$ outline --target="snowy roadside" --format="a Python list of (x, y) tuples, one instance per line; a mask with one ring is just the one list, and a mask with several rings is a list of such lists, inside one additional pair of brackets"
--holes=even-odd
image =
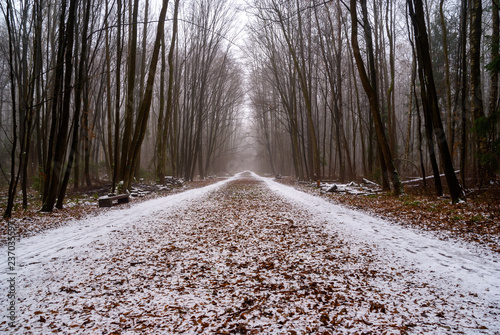
[[(369, 333), (500, 334), (498, 284), (491, 283), (493, 275), (498, 276), (498, 265), (493, 258), (476, 265), (479, 256), (460, 246), (448, 245), (410, 231), (396, 230), (389, 224), (260, 177), (243, 174), (234, 178), (207, 187), (141, 203), (124, 210), (110, 212), (88, 220), (76, 221), (65, 227), (23, 240), (17, 245), (20, 264), (17, 269), (17, 333), (38, 334), (57, 332), (68, 334), (254, 334), (330, 334)], [(2, 263), (0, 301), (3, 316), (6, 312), (7, 271)], [(469, 271), (463, 270), (463, 283), (453, 275), (466, 260)], [(0, 322), (0, 330), (10, 331), (4, 316)], [(469, 287), (472, 280), (480, 280), (475, 287)], [(438, 255), (442, 251), (451, 258)]]
[[(276, 181), (312, 195), (321, 197), (339, 205), (358, 211), (359, 210), (372, 216), (379, 217), (394, 224), (426, 232), (435, 236), (439, 239), (461, 241), (470, 246), (476, 244), (482, 249), (487, 248), (500, 256), (500, 200), (498, 196), (500, 189), (494, 186), (480, 194), (470, 193), (467, 201), (457, 204), (452, 204), (448, 196), (440, 197), (433, 195), (419, 193), (425, 191), (421, 188), (407, 190), (407, 194), (397, 197), (387, 193), (377, 191), (376, 187), (369, 186), (369, 181), (359, 184), (322, 184), (321, 189), (317, 188), (315, 183), (298, 182), (292, 178), (287, 177), (276, 180)], [(333, 192), (326, 192), (326, 186), (332, 187)]]
[[(8, 280), (16, 278), (16, 300), (23, 302), (33, 293), (24, 289), (30, 287), (32, 281), (37, 281), (39, 275), (44, 276), (44, 270), (38, 271), (36, 267), (55, 263), (54, 272), (76, 271), (81, 269), (81, 275), (88, 275), (87, 269), (68, 268), (63, 264), (56, 264), (60, 260), (64, 261), (76, 255), (86, 254), (86, 257), (101, 257), (106, 255), (104, 246), (109, 236), (122, 230), (126, 231), (148, 222), (148, 219), (165, 212), (181, 210), (231, 181), (229, 178), (201, 188), (197, 188), (168, 196), (129, 205), (128, 208), (104, 212), (99, 215), (82, 219), (75, 219), (63, 226), (42, 232), (34, 236), (23, 238), (15, 243), (15, 248), (11, 254), (8, 244), (0, 247), (0, 254), (4, 255), (0, 261), (0, 282), (4, 285), (0, 286), (0, 307), (2, 305), (0, 329), (6, 326), (11, 320), (6, 317), (12, 314), (7, 309), (12, 300), (8, 298), (10, 287)], [(8, 257), (15, 254), (15, 266), (11, 268), (12, 263)], [(42, 285), (50, 286), (51, 274)], [(16, 317), (16, 324), (20, 317), (17, 310)]]
[(98, 207), (97, 198), (99, 194), (103, 195), (108, 193), (110, 188), (97, 185), (92, 190), (84, 189), (77, 191), (73, 190), (72, 196), (68, 196), (68, 202), (64, 204), (64, 209), (59, 209), (55, 208), (53, 212), (47, 213), (43, 213), (38, 210), (42, 204), (35, 202), (30, 202), (28, 210), (20, 210), (14, 213), (13, 217), (9, 219), (0, 219), (0, 247), (5, 245), (7, 240), (8, 226), (11, 225), (15, 226), (16, 234), (19, 238), (24, 238), (38, 235), (46, 231), (62, 227), (68, 223), (77, 220), (86, 220), (109, 211), (119, 211), (142, 202), (167, 196), (207, 186), (216, 183), (222, 179), (210, 178), (188, 182), (182, 185), (173, 183), (177, 180), (169, 176), (168, 178), (172, 181), (166, 184), (170, 186), (154, 184), (133, 184), (133, 191), (130, 197), (130, 203), (111, 207)]
[[(448, 287), (451, 290), (462, 290), (467, 294), (480, 297), (486, 305), (494, 306), (500, 313), (500, 258), (489, 250), (456, 241), (449, 240), (445, 241), (436, 239), (433, 235), (424, 232), (402, 227), (364, 213), (331, 203), (322, 198), (299, 191), (294, 188), (254, 174), (253, 176), (265, 182), (269, 188), (284, 198), (310, 211), (318, 217), (327, 222), (326, 229), (336, 232), (341, 231), (350, 238), (354, 238), (364, 240), (368, 243), (373, 243), (375, 248), (383, 248), (395, 259), (421, 271), (422, 278), (428, 282), (437, 283), (444, 288)], [(495, 325), (500, 330), (500, 314)]]
[[(100, 215), (82, 220), (75, 220), (62, 227), (52, 230), (46, 231), (40, 234), (27, 239), (22, 240), (17, 246), (19, 253), (17, 260), (20, 264), (24, 265), (32, 259), (36, 258), (38, 262), (51, 260), (49, 258), (59, 253), (60, 249), (72, 249), (86, 245), (94, 240), (104, 236), (114, 230), (136, 224), (140, 224), (143, 221), (162, 212), (173, 209), (177, 210), (190, 205), (191, 201), (195, 201), (216, 189), (221, 187), (232, 179), (227, 179), (202, 188), (190, 190), (180, 193), (132, 205), (128, 208), (120, 210), (110, 211)], [(7, 260), (3, 258), (0, 269), (0, 275), (6, 275)]]

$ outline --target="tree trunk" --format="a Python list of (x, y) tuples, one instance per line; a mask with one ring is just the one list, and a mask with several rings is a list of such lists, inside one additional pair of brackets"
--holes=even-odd
[[(107, 104), (106, 108), (107, 114), (107, 121), (106, 125), (107, 135), (107, 146), (104, 152), (107, 157), (106, 161), (108, 162), (107, 167), (108, 174), (112, 179), (113, 173), (113, 144), (112, 119), (113, 121), (112, 112), (111, 83), (111, 65), (110, 50), (109, 31), (109, 27), (108, 14), (105, 17), (105, 44), (106, 66), (106, 100)], [(108, 0), (105, 3), (105, 12), (108, 13)]]
[[(171, 41), (168, 56), (168, 73), (167, 96), (165, 115), (164, 117), (159, 118), (158, 129), (158, 159), (157, 176), (161, 184), (164, 183), (167, 152), (168, 131), (173, 111), (173, 99), (174, 77), (175, 64), (174, 63), (174, 55), (176, 47), (176, 42), (178, 27), (178, 12), (180, 0), (175, 0), (174, 9), (174, 16)], [(162, 77), (165, 70), (163, 63), (165, 60), (164, 54), (165, 50), (162, 44)], [(163, 113), (162, 107), (159, 113)], [(160, 120), (162, 120), (162, 124), (160, 124)], [(161, 93), (163, 96), (163, 89)]]
[(165, 77), (166, 65), (165, 38), (163, 38), (161, 49), (161, 57), (160, 80), (159, 114), (158, 114), (156, 146), (156, 178), (160, 184), (164, 184), (165, 180), (165, 176), (166, 154), (167, 156), (166, 147), (166, 142), (163, 141), (163, 133), (168, 131), (168, 123), (164, 120), (165, 110)]
[(122, 26), (121, 20), (122, 16), (122, 0), (117, 0), (117, 60), (116, 83), (115, 81), (116, 89), (115, 105), (114, 134), (113, 176), (112, 179), (112, 193), (116, 192), (116, 186), (119, 181), (120, 161), (120, 154), (119, 150), (120, 146), (120, 111), (121, 89), (121, 70), (122, 48), (122, 32), (121, 34)]
[(53, 88), (51, 104), (51, 121), (50, 132), (48, 138), (48, 147), (46, 151), (44, 169), (43, 173), (44, 177), (44, 185), (42, 193), (42, 202), (45, 203), (49, 193), (50, 185), (52, 181), (52, 171), (53, 165), (54, 147), (56, 139), (59, 116), (58, 114), (59, 108), (64, 90), (62, 87), (64, 75), (64, 56), (66, 48), (65, 33), (66, 28), (65, 19), (67, 2), (66, 0), (61, 2), (61, 8), (59, 24), (59, 37), (57, 49), (57, 56), (55, 67), (55, 72), (53, 80), (54, 84)]
[(356, 0), (350, 0), (352, 29), (351, 34), (351, 42), (354, 56), (363, 87), (369, 99), (371, 112), (374, 122), (377, 138), (383, 157), (381, 157), (386, 165), (395, 195), (399, 195), (404, 193), (403, 187), (400, 180), (399, 175), (395, 166), (385, 133), (385, 131), (380, 114), (378, 98), (377, 97), (377, 89), (373, 86), (376, 82), (373, 79), (375, 69), (373, 57), (373, 51), (371, 47), (371, 34), (366, 12), (366, 0), (360, 0), (364, 14), (364, 20), (366, 39), (370, 61), (370, 69), (372, 72), (372, 84), (366, 72), (366, 71), (360, 51), (358, 40), (358, 21), (356, 5)]
[[(491, 46), (491, 62), (498, 61), (499, 57), (499, 45), (500, 41), (499, 36), (499, 5), (498, 0), (492, 0), (492, 4), (491, 8), (492, 14), (492, 23)], [(500, 67), (499, 69), (498, 66), (495, 68), (490, 70), (490, 88), (489, 103), (488, 112), (489, 116), (490, 116), (497, 112), (498, 106), (498, 84)]]
[(124, 180), (131, 170), (133, 174), (135, 165), (129, 165), (131, 152), (131, 141), (133, 128), (134, 106), (135, 85), (137, 50), (137, 28), (138, 24), (137, 20), (138, 16), (138, 12), (139, 0), (134, 0), (132, 11), (130, 32), (129, 49), (127, 71), (127, 89), (125, 107), (125, 114), (123, 136), (122, 140), (121, 159), (119, 177)]
[(60, 209), (63, 208), (63, 201), (65, 197), (66, 191), (68, 185), (75, 156), (78, 155), (79, 133), (79, 129), (81, 105), (81, 98), (83, 87), (83, 83), (85, 83), (87, 78), (86, 57), (87, 59), (87, 36), (90, 14), (91, 0), (87, 0), (85, 3), (85, 13), (83, 22), (82, 41), (82, 45), (77, 77), (75, 79), (75, 99), (74, 97), (75, 110), (73, 118), (73, 133), (69, 156), (68, 161), (59, 193), (56, 207)]
[[(83, 117), (84, 139), (83, 143), (84, 149), (83, 151), (84, 155), (84, 175), (85, 181), (87, 188), (92, 186), (90, 175), (90, 171), (91, 147), (91, 133), (94, 128), (94, 124), (90, 125), (89, 119), (91, 115), (89, 91), (88, 81), (83, 86), (84, 90), (83, 103), (84, 112)], [(84, 65), (88, 67), (88, 64)]]
[(435, 133), (436, 139), (440, 153), (441, 161), (444, 168), (446, 178), (448, 186), (453, 203), (466, 199), (456, 176), (453, 166), (442, 122), (438, 105), (438, 99), (435, 87), (433, 74), (426, 28), (424, 16), (422, 0), (407, 0), (410, 15), (414, 28), (418, 63), (423, 73), (421, 85), (422, 99), (424, 101), (428, 100), (428, 104), (424, 103), (424, 108), (429, 108)]
[(466, 172), (467, 163), (466, 165), (467, 149), (467, 110), (466, 106), (467, 92), (467, 85), (466, 81), (467, 75), (467, 49), (466, 45), (467, 39), (467, 24), (468, 0), (461, 0), (460, 28), (459, 49), (459, 57), (460, 61), (459, 68), (459, 82), (461, 117), (461, 130), (460, 153), (460, 171), (462, 184), (465, 189), (466, 187)]
[[(139, 96), (139, 101), (142, 101), (143, 97), (144, 86), (146, 66), (147, 37), (148, 26), (149, 14), (149, 0), (145, 0), (144, 8), (145, 8), (144, 22), (142, 44), (142, 48), (140, 72)], [(136, 179), (140, 179), (141, 167), (141, 153), (139, 153), (137, 161), (134, 167), (134, 173)], [(164, 42), (162, 40), (162, 45)]]
[[(153, 90), (153, 86), (155, 78), (160, 49), (160, 45), (163, 38), (166, 13), (169, 0), (163, 0), (163, 4), (161, 10), (156, 35), (153, 52), (143, 99), (140, 103), (140, 105), (136, 122), (136, 127), (131, 144), (131, 153), (130, 157), (127, 161), (127, 166), (135, 166), (139, 155), (141, 146), (145, 136), (151, 105)], [(125, 176), (124, 185), (129, 190), (133, 176), (133, 170), (128, 170)]]
[(61, 173), (65, 158), (70, 114), (70, 107), (72, 91), (71, 81), (73, 72), (73, 50), (75, 26), (78, 0), (70, 0), (70, 3), (65, 40), (66, 47), (65, 56), (65, 64), (63, 101), (59, 117), (60, 123), (59, 123), (57, 139), (55, 146), (54, 157), (50, 171), (50, 182), (46, 197), (42, 207), (42, 211), (47, 212), (52, 211), (56, 201), (61, 181)]
[(470, 83), (471, 105), (474, 127), (473, 126), (475, 143), (474, 150), (474, 164), (475, 176), (479, 177), (479, 181), (482, 185), (484, 178), (488, 175), (487, 166), (484, 161), (484, 156), (486, 155), (487, 139), (487, 127), (484, 122), (485, 116), (483, 106), (481, 79), (481, 47), (482, 25), (482, 0), (472, 0), (470, 11), (470, 35), (469, 39), (470, 43), (469, 49), (470, 55)]
[(443, 10), (444, 0), (440, 0), (439, 9), (440, 19), (440, 23), (442, 31), (442, 36), (444, 55), (445, 76), (446, 98), (446, 115), (447, 121), (449, 150), (451, 154), (453, 160), (454, 133), (453, 120), (452, 109), (451, 96), (450, 69), (449, 63), (448, 48), (447, 27)]
[(15, 79), (14, 52), (14, 38), (12, 37), (14, 27), (11, 24), (13, 19), (12, 16), (12, 5), (9, 0), (7, 3), (7, 11), (4, 13), (6, 21), (9, 37), (9, 70), (10, 86), (12, 105), (12, 135), (13, 133), (12, 146), (10, 160), (11, 160), (10, 177), (7, 206), (3, 216), (6, 218), (10, 218), (13, 210), (17, 185), (19, 178), (19, 174), (16, 176), (15, 170), (17, 142), (18, 141), (17, 134), (17, 121), (16, 112), (17, 108), (16, 103)]

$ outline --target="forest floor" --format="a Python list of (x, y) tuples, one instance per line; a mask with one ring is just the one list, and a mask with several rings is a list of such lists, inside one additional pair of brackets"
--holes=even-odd
[[(334, 204), (333, 200), (311, 195), (248, 172), (208, 186), (136, 203), (124, 204), (20, 240), (16, 246), (16, 325), (12, 329), (7, 322), (7, 279), (13, 277), (1, 266), (0, 305), (3, 309), (0, 330), (13, 333), (42, 334), (57, 332), (68, 334), (322, 334), (421, 334), (500, 334), (500, 266), (498, 254), (472, 245), (440, 240), (422, 231), (403, 227), (369, 215)], [(1, 253), (7, 255), (7, 247), (2, 247)]]
[[(8, 221), (15, 223), (17, 236), (24, 238), (52, 229), (63, 226), (72, 220), (77, 219), (82, 219), (102, 214), (108, 211), (120, 210), (124, 205), (116, 205), (111, 208), (99, 208), (97, 200), (100, 196), (107, 195), (111, 189), (111, 184), (101, 181), (94, 181), (93, 185), (89, 187), (81, 187), (78, 189), (69, 189), (63, 209), (59, 209), (55, 208), (53, 212), (40, 212), (42, 203), (38, 192), (32, 191), (28, 194), (28, 209), (24, 210), (21, 206), (21, 199), (17, 199), (16, 205), (11, 218), (7, 220), (0, 217), (0, 246), (6, 244), (7, 226)], [(130, 203), (137, 203), (206, 186), (218, 182), (221, 178), (212, 177), (202, 180), (197, 180), (186, 182), (181, 186), (171, 186), (167, 189), (154, 184), (133, 184), (133, 188), (137, 188), (143, 190), (135, 196), (131, 196)], [(0, 215), (5, 211), (3, 206), (7, 201), (7, 192), (0, 192)]]
[[(432, 186), (424, 187), (421, 181), (405, 186), (406, 194), (398, 198), (386, 193), (363, 195), (329, 192), (324, 192), (313, 184), (298, 183), (294, 178), (286, 177), (277, 181), (308, 193), (330, 199), (336, 203), (341, 204), (353, 209), (364, 211), (403, 226), (415, 228), (434, 233), (441, 239), (458, 239), (468, 242), (480, 244), (500, 254), (500, 181), (490, 182), (483, 190), (467, 191), (467, 201), (457, 204), (452, 204), (449, 197), (438, 197), (434, 195)], [(430, 185), (433, 181), (427, 181)]]
[[(478, 243), (500, 254), (500, 180), (480, 191), (467, 192), (467, 202), (452, 205), (449, 198), (434, 196), (432, 186), (424, 187), (421, 182), (406, 186), (406, 194), (398, 198), (386, 193), (364, 195), (329, 192), (323, 192), (313, 184), (298, 183), (293, 177), (285, 177), (276, 181), (308, 193), (330, 199), (334, 202), (356, 210), (361, 210), (401, 225), (435, 233), (440, 239), (459, 239), (467, 242)], [(64, 208), (60, 210), (56, 209), (51, 213), (40, 213), (41, 202), (34, 191), (29, 196), (29, 208), (24, 211), (18, 203), (10, 221), (16, 222), (18, 236), (23, 237), (32, 236), (45, 230), (63, 226), (70, 220), (98, 215), (109, 210), (118, 210), (120, 205), (110, 209), (97, 207), (97, 197), (106, 194), (111, 186), (101, 182), (91, 186), (69, 191)], [(187, 182), (181, 187), (172, 187), (168, 190), (154, 188), (150, 191), (132, 198), (132, 204), (209, 185), (217, 182), (221, 178), (208, 178)], [(0, 245), (5, 244), (7, 231), (7, 221), (0, 218)], [(0, 193), (0, 203), (6, 202), (6, 196)], [(135, 187), (142, 187), (136, 183)], [(1, 214), (4, 209), (0, 207)]]

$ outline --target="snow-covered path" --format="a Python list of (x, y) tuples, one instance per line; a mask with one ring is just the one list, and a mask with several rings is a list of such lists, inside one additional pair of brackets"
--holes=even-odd
[[(148, 201), (134, 205), (126, 209), (114, 209), (96, 217), (83, 220), (77, 220), (67, 225), (24, 240), (16, 246), (18, 252), (17, 261), (23, 265), (35, 262), (39, 263), (49, 261), (54, 257), (60, 256), (61, 251), (70, 250), (70, 254), (75, 252), (74, 248), (81, 247), (85, 248), (89, 243), (102, 238), (111, 232), (147, 221), (150, 218), (172, 211), (178, 211), (190, 206), (192, 202), (196, 202), (211, 192), (221, 187), (233, 179), (227, 179), (208, 186)], [(5, 276), (7, 272), (7, 262), (4, 258), (0, 274)]]
[[(236, 333), (285, 334), (412, 333), (433, 333), (500, 334), (500, 268), (498, 257), (393, 225), (357, 211), (349, 210), (267, 179), (246, 173), (213, 185), (118, 209), (23, 240), (16, 244), (16, 328), (7, 326), (8, 281), (11, 277), (4, 261), (1, 270), (0, 305), (2, 309), (1, 329), (11, 333), (43, 334), (55, 331), (67, 334), (128, 334), (139, 333), (162, 334), (180, 333), (191, 334)], [(7, 247), (2, 247), (0, 253), (7, 256)]]
[(349, 209), (343, 206), (333, 204), (321, 198), (308, 194), (266, 178), (253, 174), (253, 176), (265, 182), (270, 189), (286, 199), (312, 212), (316, 217), (328, 222), (327, 228), (336, 232), (340, 230), (354, 238), (365, 240), (387, 250), (401, 260), (405, 260), (429, 276), (429, 281), (441, 277), (453, 286), (458, 285), (494, 304), (500, 303), (500, 258), (485, 250), (471, 250), (472, 247), (452, 241), (445, 241), (439, 240), (434, 236), (392, 224), (359, 211)]

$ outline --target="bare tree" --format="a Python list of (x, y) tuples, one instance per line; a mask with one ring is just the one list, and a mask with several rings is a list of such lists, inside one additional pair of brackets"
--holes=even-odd
[(163, 0), (162, 8), (159, 17), (154, 47), (144, 94), (143, 98), (140, 102), (139, 108), (135, 124), (135, 129), (132, 140), (130, 149), (125, 166), (131, 167), (130, 169), (125, 169), (124, 182), (125, 189), (130, 189), (134, 172), (132, 168), (135, 167), (138, 159), (139, 159), (140, 150), (145, 134), (150, 112), (154, 83), (159, 56), (161, 42), (163, 39), (165, 20), (169, 0)]
[[(158, 161), (157, 166), (157, 177), (160, 183), (164, 183), (167, 152), (168, 131), (173, 109), (174, 72), (175, 68), (174, 59), (178, 28), (178, 16), (180, 0), (175, 0), (172, 34), (171, 39), (168, 56), (168, 76), (167, 93), (166, 110), (164, 113), (163, 103), (164, 105), (164, 86), (161, 87), (160, 110), (158, 120), (157, 152)], [(164, 83), (165, 62), (164, 51), (165, 53), (164, 44), (162, 44), (162, 68), (161, 72), (162, 78), (161, 83)]]
[[(58, 111), (53, 109), (53, 121), (56, 120), (51, 126), (51, 134), (58, 132), (56, 136), (53, 137), (54, 141), (54, 150), (52, 158), (47, 161), (47, 169), (46, 175), (49, 182), (46, 185), (44, 192), (42, 211), (52, 211), (55, 204), (61, 183), (61, 174), (63, 170), (68, 132), (70, 116), (70, 107), (72, 91), (72, 78), (74, 69), (73, 62), (73, 55), (75, 28), (78, 4), (76, 0), (70, 0), (67, 23), (65, 29), (59, 34), (63, 34), (60, 38), (60, 45), (63, 44), (62, 49), (60, 52), (64, 54), (64, 58), (59, 54), (61, 62), (58, 62), (58, 66), (63, 67), (62, 61), (64, 60), (64, 83), (63, 90), (58, 92), (56, 90), (53, 94), (62, 94), (62, 99), (61, 103), (58, 107)], [(64, 15), (61, 15), (61, 21), (64, 21)]]
[(453, 203), (457, 203), (459, 200), (463, 200), (465, 197), (460, 184), (456, 176), (453, 166), (450, 153), (441, 119), (438, 103), (437, 93), (434, 84), (434, 80), (426, 27), (424, 17), (423, 5), (421, 0), (408, 0), (409, 13), (413, 24), (416, 43), (417, 57), (419, 66), (422, 70), (423, 76), (421, 76), (421, 93), (424, 104), (424, 109), (428, 108), (440, 153), (441, 161), (444, 168), (448, 186)]
[(374, 73), (375, 69), (373, 57), (373, 51), (371, 48), (371, 39), (370, 26), (367, 19), (366, 10), (366, 1), (362, 0), (361, 4), (364, 14), (364, 26), (368, 51), (370, 68), (372, 75), (372, 79), (370, 80), (366, 71), (363, 60), (361, 56), (358, 40), (358, 22), (356, 0), (351, 0), (351, 20), (352, 26), (351, 39), (354, 57), (363, 86), (370, 102), (370, 108), (374, 122), (379, 146), (382, 153), (382, 159), (386, 165), (395, 195), (399, 195), (405, 192), (402, 185), (391, 154), (380, 115), (379, 104), (377, 96), (376, 81)]

